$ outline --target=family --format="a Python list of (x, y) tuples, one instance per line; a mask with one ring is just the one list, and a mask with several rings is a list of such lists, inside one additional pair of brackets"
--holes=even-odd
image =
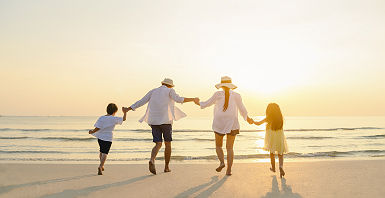
[(129, 107), (122, 107), (124, 117), (114, 117), (119, 108), (112, 103), (107, 106), (107, 115), (101, 116), (94, 125), (95, 128), (88, 132), (98, 139), (100, 150), (100, 164), (98, 168), (98, 175), (102, 175), (104, 170), (104, 165), (112, 143), (114, 126), (118, 124), (122, 124), (126, 119), (127, 112), (131, 110), (134, 111), (140, 107), (148, 103), (146, 113), (139, 121), (141, 122), (145, 121), (152, 129), (153, 142), (156, 144), (152, 149), (151, 156), (149, 163), (149, 170), (152, 174), (156, 174), (155, 161), (158, 152), (162, 146), (163, 138), (165, 145), (164, 155), (165, 163), (164, 172), (170, 172), (169, 164), (171, 156), (172, 126), (174, 120), (176, 121), (186, 116), (182, 111), (175, 106), (175, 102), (180, 103), (193, 102), (202, 108), (205, 108), (214, 105), (214, 115), (212, 127), (215, 137), (216, 152), (220, 163), (215, 171), (220, 172), (226, 167), (224, 160), (224, 153), (222, 148), (224, 135), (226, 135), (227, 167), (226, 175), (230, 176), (234, 157), (233, 147), (236, 135), (240, 133), (240, 125), (238, 119), (238, 111), (242, 118), (250, 124), (260, 125), (266, 122), (266, 129), (264, 149), (270, 152), (271, 166), (270, 170), (276, 173), (275, 162), (275, 153), (278, 153), (279, 163), (279, 169), (280, 177), (285, 175), (283, 168), (283, 154), (288, 152), (288, 148), (283, 130), (283, 117), (279, 106), (274, 103), (270, 103), (266, 110), (266, 116), (263, 120), (256, 122), (248, 116), (248, 113), (242, 101), (241, 95), (232, 90), (238, 88), (232, 82), (231, 77), (223, 76), (219, 84), (214, 86), (222, 91), (214, 92), (213, 96), (206, 101), (200, 102), (199, 98), (193, 98), (181, 97), (173, 90), (174, 85), (172, 80), (167, 78), (162, 81), (160, 87), (151, 90), (141, 99)]

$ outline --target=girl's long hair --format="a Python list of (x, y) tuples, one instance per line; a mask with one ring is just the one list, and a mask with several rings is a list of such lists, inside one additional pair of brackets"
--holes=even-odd
[(223, 107), (223, 111), (224, 113), (227, 109), (229, 104), (229, 100), (230, 92), (229, 94), (230, 88), (226, 87), (222, 87), (225, 92), (225, 102)]
[(283, 118), (279, 105), (275, 103), (270, 103), (267, 108), (266, 111), (266, 115), (267, 127), (271, 129), (272, 130), (281, 130), (283, 127)]

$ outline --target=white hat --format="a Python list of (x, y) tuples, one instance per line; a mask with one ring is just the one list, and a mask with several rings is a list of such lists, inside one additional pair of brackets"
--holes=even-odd
[(231, 89), (235, 89), (238, 87), (233, 84), (232, 83), (232, 79), (230, 77), (226, 76), (222, 77), (221, 78), (221, 83), (214, 86), (218, 89), (222, 87), (227, 87)]
[(174, 87), (173, 80), (169, 78), (166, 78), (160, 83), (164, 84)]

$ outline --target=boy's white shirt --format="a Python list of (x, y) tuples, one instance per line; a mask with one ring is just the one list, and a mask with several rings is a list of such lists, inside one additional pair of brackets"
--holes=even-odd
[(215, 104), (214, 111), (214, 117), (213, 121), (212, 128), (216, 133), (226, 134), (231, 132), (231, 130), (236, 130), (240, 129), (238, 118), (238, 111), (244, 119), (247, 121), (248, 113), (242, 101), (241, 95), (231, 90), (230, 91), (229, 102), (227, 110), (224, 113), (223, 107), (225, 100), (225, 95), (224, 91), (219, 91), (215, 92), (211, 98), (206, 101), (200, 103), (201, 108), (203, 109), (210, 106)]
[(112, 142), (113, 136), (113, 131), (115, 127), (115, 125), (119, 124), (120, 126), (123, 122), (123, 118), (122, 117), (108, 116), (104, 115), (104, 116), (99, 117), (94, 126), (95, 127), (100, 129), (96, 132), (92, 134), (94, 136), (104, 141), (108, 141)]
[(174, 119), (176, 121), (186, 116), (186, 114), (179, 109), (180, 108), (175, 107), (175, 102), (183, 103), (185, 97), (180, 97), (173, 88), (169, 88), (163, 85), (150, 91), (140, 100), (130, 106), (134, 110), (148, 103), (147, 109), (145, 115), (138, 121), (141, 122), (145, 121), (145, 122), (151, 125), (172, 124)]

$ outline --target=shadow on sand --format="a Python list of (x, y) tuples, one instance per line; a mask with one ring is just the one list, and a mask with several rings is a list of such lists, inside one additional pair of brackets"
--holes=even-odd
[(88, 194), (96, 191), (105, 189), (113, 187), (121, 186), (133, 183), (138, 181), (143, 180), (152, 176), (153, 175), (144, 175), (146, 176), (142, 176), (133, 178), (123, 181), (107, 184), (97, 186), (93, 186), (81, 189), (65, 190), (64, 191), (52, 194), (41, 196), (43, 198), (51, 198), (56, 197), (54, 198), (61, 197), (66, 198), (82, 196), (88, 195)]
[(96, 176), (95, 174), (89, 174), (87, 175), (77, 176), (65, 178), (53, 179), (49, 180), (32, 182), (28, 183), (12, 185), (4, 186), (0, 186), (0, 194), (2, 194), (10, 191), (14, 189), (31, 186), (36, 185), (42, 185), (52, 183), (68, 181), (73, 180), (85, 178), (89, 177)]
[(282, 190), (280, 192), (278, 185), (277, 177), (275, 176), (273, 176), (272, 183), (272, 188), (271, 192), (269, 192), (264, 196), (261, 198), (284, 198), (282, 197), (289, 198), (302, 198), (302, 196), (300, 194), (292, 192), (292, 188), (286, 184), (286, 179), (284, 178), (281, 179), (281, 186)]
[(228, 177), (229, 176), (225, 176), (220, 180), (218, 182), (218, 176), (213, 176), (209, 182), (196, 186), (185, 191), (174, 197), (177, 198), (183, 198), (188, 197), (193, 194), (199, 192), (199, 191), (204, 189), (207, 188), (207, 189), (198, 194), (196, 197), (203, 198), (210, 197), (212, 193), (213, 193), (217, 190), (224, 184)]

